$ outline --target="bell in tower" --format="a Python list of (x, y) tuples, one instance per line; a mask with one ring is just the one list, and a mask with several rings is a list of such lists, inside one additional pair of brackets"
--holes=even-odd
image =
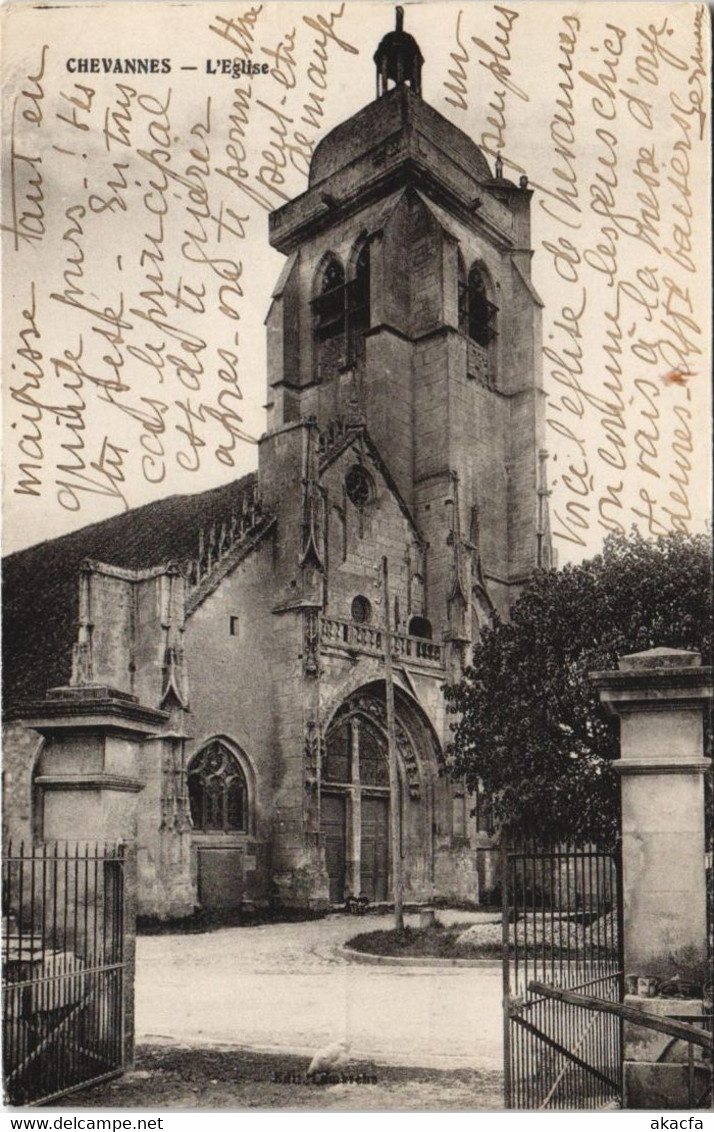
[(390, 79), (394, 86), (408, 85), (417, 95), (421, 95), (421, 72), (423, 58), (415, 38), (403, 30), (404, 9), (400, 5), (396, 9), (396, 29), (383, 37), (374, 56), (377, 72), (377, 98), (388, 92)]

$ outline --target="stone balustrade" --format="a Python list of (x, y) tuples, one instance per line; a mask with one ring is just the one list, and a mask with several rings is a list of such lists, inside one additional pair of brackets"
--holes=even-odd
[[(375, 626), (330, 618), (321, 617), (321, 645), (333, 646), (369, 654), (384, 654), (384, 630)], [(391, 652), (394, 660), (440, 668), (444, 667), (444, 651), (443, 646), (429, 639), (390, 632)]]

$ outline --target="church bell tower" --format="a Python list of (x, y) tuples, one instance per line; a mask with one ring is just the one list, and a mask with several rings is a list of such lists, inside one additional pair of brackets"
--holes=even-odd
[(494, 174), (476, 143), (422, 99), (422, 53), (414, 37), (404, 30), (403, 10), (397, 7), (396, 29), (384, 36), (375, 54), (377, 98), (326, 135), (313, 152), (307, 191), (270, 214), (270, 244), (287, 257), (268, 315), (268, 436), (300, 420), (313, 419), (322, 430), (338, 419), (363, 424), (411, 513), (426, 548), (426, 591), (429, 617), (436, 635), (467, 645), (494, 608), (505, 614), (535, 567), (550, 565), (540, 357), (542, 305), (531, 281), (530, 192), (525, 178), (517, 185), (504, 178), (498, 158)]

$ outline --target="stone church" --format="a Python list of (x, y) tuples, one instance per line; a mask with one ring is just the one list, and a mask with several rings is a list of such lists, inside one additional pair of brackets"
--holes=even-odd
[[(535, 568), (550, 565), (540, 362), (541, 304), (531, 282), (530, 190), (494, 172), (475, 143), (421, 98), (422, 54), (398, 21), (376, 50), (377, 99), (325, 136), (314, 151), (307, 190), (269, 216), (270, 244), (286, 257), (268, 312), (267, 429), (260, 442), (258, 472), (204, 494), (167, 498), (7, 557), (4, 564), (5, 834), (38, 840), (137, 836), (140, 914), (159, 918), (264, 905), (323, 908), (362, 892), (373, 902), (389, 901), (392, 872), (390, 807), (397, 807), (405, 899), (478, 901), (494, 882), (488, 808), (445, 773), (443, 752), (450, 735), (442, 688), (459, 677), (473, 642), (495, 609), (505, 615)], [(390, 790), (388, 734), (397, 748), (398, 787)], [(394, 725), (388, 730), (386, 680), (394, 690)]]

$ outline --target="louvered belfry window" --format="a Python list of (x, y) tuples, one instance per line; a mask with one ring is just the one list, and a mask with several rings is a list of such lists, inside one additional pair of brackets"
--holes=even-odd
[(464, 276), (463, 267), (460, 263), (458, 294), (459, 318), (459, 329), (481, 347), (487, 348), (497, 333), (496, 324), (498, 309), (487, 297), (486, 284), (482, 273), (477, 265), (473, 265), (468, 276), (468, 281)]
[(345, 329), (345, 277), (344, 270), (338, 260), (333, 257), (328, 260), (323, 272), (319, 293), (312, 303), (316, 334), (321, 341), (343, 334)]
[(361, 250), (356, 263), (354, 277), (347, 286), (347, 315), (349, 334), (349, 353), (352, 360), (358, 361), (363, 355), (365, 331), (370, 327), (370, 268), (369, 245), (365, 244)]
[(194, 829), (200, 832), (247, 832), (247, 791), (245, 777), (238, 761), (231, 751), (222, 743), (215, 741), (198, 753), (192, 761), (188, 771), (188, 786), (191, 816)]
[(311, 301), (314, 333), (318, 344), (318, 379), (325, 380), (347, 363), (354, 364), (364, 357), (364, 335), (370, 324), (370, 266), (369, 245), (364, 244), (355, 262), (353, 277), (347, 280), (344, 269), (338, 259), (332, 254), (328, 257), (319, 280), (318, 294)]

